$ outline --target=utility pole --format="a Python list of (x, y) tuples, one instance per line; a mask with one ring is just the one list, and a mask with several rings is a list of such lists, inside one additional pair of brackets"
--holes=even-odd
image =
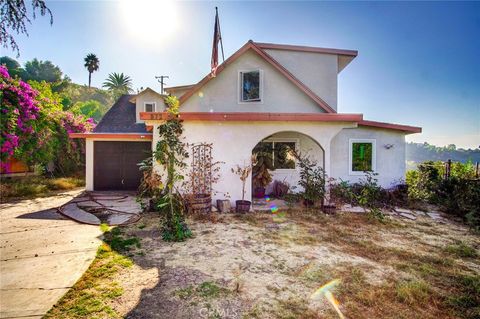
[(164, 79), (168, 79), (170, 77), (168, 76), (160, 75), (162, 76), (155, 76), (155, 77), (157, 80), (161, 85), (161, 94), (165, 93), (164, 92), (164, 83), (165, 85)]

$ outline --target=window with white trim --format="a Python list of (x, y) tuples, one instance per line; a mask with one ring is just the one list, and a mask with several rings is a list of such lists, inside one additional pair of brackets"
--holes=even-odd
[(376, 141), (373, 139), (350, 139), (349, 156), (349, 173), (352, 175), (362, 174), (367, 171), (372, 172), (376, 170)]
[(144, 111), (147, 112), (156, 112), (156, 102), (145, 102), (144, 105)]
[(240, 71), (239, 75), (240, 79), (240, 102), (246, 102), (244, 103), (253, 102), (261, 102), (262, 98), (262, 72), (259, 70), (254, 70), (250, 71)]

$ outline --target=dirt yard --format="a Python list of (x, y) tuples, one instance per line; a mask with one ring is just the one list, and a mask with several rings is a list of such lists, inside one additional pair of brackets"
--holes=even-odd
[(181, 243), (168, 243), (161, 240), (158, 216), (154, 213), (145, 214), (139, 223), (118, 229), (111, 246), (122, 252), (123, 256), (110, 258), (131, 258), (131, 262), (115, 268), (100, 258), (71, 292), (67, 294), (49, 314), (50, 318), (114, 318), (118, 317), (135, 318), (338, 318), (337, 314), (324, 297), (314, 301), (311, 296), (319, 287), (334, 279), (342, 281), (333, 291), (346, 318), (480, 318), (480, 238), (461, 225), (453, 222), (441, 223), (426, 217), (420, 217), (415, 221), (393, 218), (384, 223), (369, 220), (364, 214), (342, 213), (332, 216), (295, 212), (274, 214), (221, 215), (215, 222), (197, 219), (188, 221), (196, 237)]

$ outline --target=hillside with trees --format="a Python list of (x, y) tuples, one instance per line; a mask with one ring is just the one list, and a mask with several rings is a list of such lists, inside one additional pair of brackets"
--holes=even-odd
[[(63, 107), (63, 111), (69, 111), (76, 115), (82, 115), (93, 118), (97, 123), (113, 104), (118, 96), (125, 93), (131, 92), (131, 88), (127, 87), (120, 89), (107, 87), (107, 89), (102, 89), (73, 83), (69, 77), (63, 73), (61, 69), (50, 61), (43, 61), (36, 59), (26, 62), (23, 67), (14, 59), (10, 57), (4, 56), (0, 58), (0, 65), (4, 65), (12, 78), (18, 78), (27, 83), (45, 83), (53, 92), (58, 94), (58, 98)], [(90, 78), (92, 70), (90, 66), (85, 66)], [(98, 58), (96, 68), (98, 69)]]
[(450, 159), (452, 161), (465, 163), (469, 161), (473, 163), (480, 162), (480, 148), (474, 149), (466, 149), (458, 148), (453, 144), (444, 147), (440, 147), (426, 143), (415, 143), (411, 142), (406, 144), (406, 156), (408, 164), (421, 163), (427, 161), (442, 161), (444, 162)]

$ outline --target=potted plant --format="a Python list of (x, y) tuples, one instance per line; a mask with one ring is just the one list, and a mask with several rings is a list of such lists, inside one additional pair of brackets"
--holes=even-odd
[(272, 177), (270, 171), (274, 170), (273, 161), (272, 151), (272, 147), (270, 143), (258, 143), (253, 150), (253, 160), (254, 164), (252, 170), (252, 184), (254, 193), (254, 197), (261, 198), (265, 196), (265, 190), (268, 185), (272, 182)]
[(245, 188), (246, 182), (252, 170), (252, 165), (251, 161), (248, 165), (244, 164), (243, 166), (237, 165), (233, 168), (231, 169), (232, 173), (238, 175), (242, 183), (242, 200), (236, 200), (236, 212), (241, 213), (245, 213), (249, 211), (250, 211), (251, 202), (244, 199), (246, 193)]

